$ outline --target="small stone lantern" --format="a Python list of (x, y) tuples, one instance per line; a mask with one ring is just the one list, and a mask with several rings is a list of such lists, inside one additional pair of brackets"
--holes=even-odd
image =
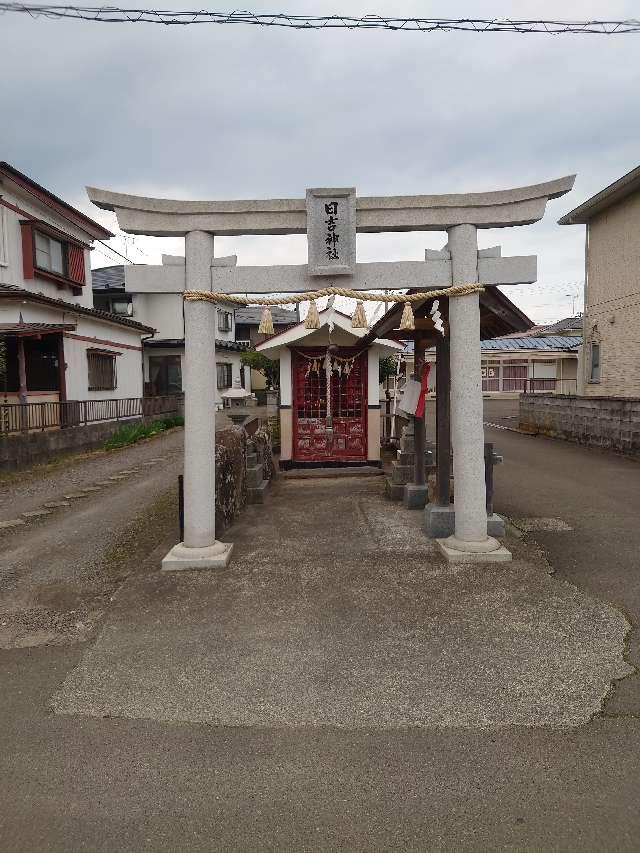
[(250, 415), (246, 410), (247, 400), (251, 397), (251, 393), (242, 387), (240, 379), (235, 379), (232, 387), (221, 393), (221, 397), (226, 410), (225, 413), (235, 425), (243, 425)]

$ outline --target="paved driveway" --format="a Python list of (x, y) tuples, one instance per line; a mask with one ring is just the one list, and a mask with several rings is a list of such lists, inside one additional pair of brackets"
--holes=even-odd
[[(229, 534), (239, 543), (236, 562), (221, 576), (158, 576), (158, 560), (177, 535), (170, 515), (149, 514), (146, 553), (137, 552), (135, 570), (106, 611), (95, 642), (0, 651), (0, 762), (0, 848), (19, 851), (310, 850), (637, 851), (640, 826), (638, 807), (639, 717), (633, 691), (636, 675), (626, 676), (598, 712), (606, 679), (622, 674), (621, 643), (626, 617), (634, 623), (637, 466), (626, 460), (496, 430), (489, 433), (507, 459), (497, 475), (497, 505), (518, 521), (556, 517), (575, 529), (523, 535), (512, 542), (517, 560), (510, 566), (452, 572), (436, 560), (418, 530), (419, 516), (382, 501), (373, 482), (358, 483), (349, 497), (326, 482), (312, 494), (306, 481), (291, 484), (267, 506), (249, 511)], [(574, 719), (539, 726), (547, 708), (597, 711), (590, 723)], [(503, 638), (509, 638), (506, 671), (481, 669)], [(606, 519), (615, 520), (616, 544), (609, 558), (602, 537)], [(487, 711), (503, 717), (499, 727), (482, 728)], [(218, 679), (218, 703), (211, 705), (211, 687)], [(537, 547), (536, 538), (544, 542), (551, 565)], [(336, 683), (349, 689), (340, 705)], [(578, 667), (563, 667), (573, 654)], [(529, 718), (507, 719), (524, 710)]]

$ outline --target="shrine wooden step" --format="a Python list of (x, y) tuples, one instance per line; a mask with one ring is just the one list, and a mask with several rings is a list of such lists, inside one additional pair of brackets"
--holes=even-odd
[(285, 479), (336, 478), (353, 477), (363, 477), (384, 476), (383, 469), (373, 466), (346, 466), (344, 467), (327, 467), (292, 469), (285, 470), (283, 475)]

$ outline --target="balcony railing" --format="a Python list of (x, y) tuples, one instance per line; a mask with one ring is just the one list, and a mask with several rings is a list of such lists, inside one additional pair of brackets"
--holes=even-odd
[(484, 393), (496, 392), (533, 393), (551, 393), (555, 392), (575, 395), (577, 383), (576, 379), (534, 378), (516, 377), (510, 378), (502, 377), (502, 387), (500, 387), (500, 380), (496, 378), (482, 380), (482, 389)]
[(123, 420), (140, 417), (177, 413), (181, 407), (181, 394), (154, 397), (72, 401), (53, 401), (29, 403), (0, 403), (0, 434), (7, 434), (82, 426), (103, 421)]

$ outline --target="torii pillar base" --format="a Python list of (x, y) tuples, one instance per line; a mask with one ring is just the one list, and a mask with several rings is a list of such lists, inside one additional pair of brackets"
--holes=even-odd
[(508, 562), (512, 560), (511, 552), (496, 539), (489, 536), (483, 541), (468, 541), (460, 540), (453, 536), (444, 539), (436, 540), (440, 551), (449, 563), (473, 563)]
[(233, 543), (223, 543), (216, 540), (212, 545), (200, 548), (187, 547), (181, 542), (174, 546), (162, 561), (162, 571), (206, 570), (214, 570), (225, 569), (229, 564), (233, 549)]

